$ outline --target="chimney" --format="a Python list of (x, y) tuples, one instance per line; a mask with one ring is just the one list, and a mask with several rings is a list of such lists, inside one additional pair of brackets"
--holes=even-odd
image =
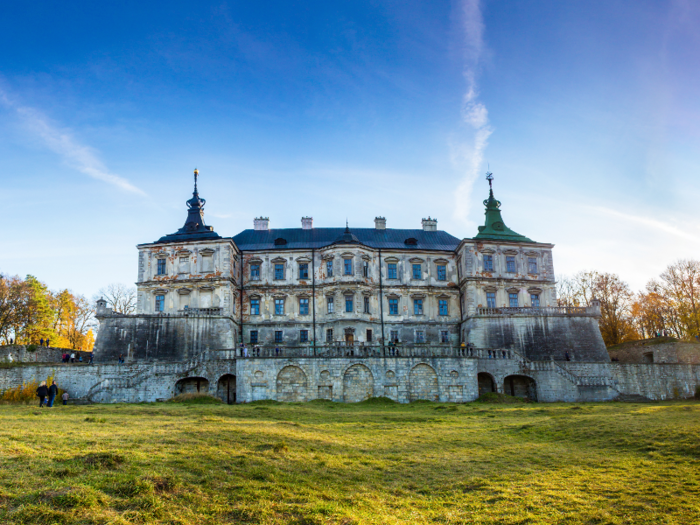
[(254, 219), (254, 230), (269, 230), (269, 217), (259, 217)]
[(422, 227), (424, 231), (437, 231), (437, 219), (434, 219), (429, 216), (427, 219), (423, 218), (422, 221)]
[(313, 218), (311, 217), (302, 217), (301, 220), (302, 225), (302, 229), (307, 230), (314, 228), (313, 227)]
[(386, 219), (383, 217), (377, 217), (374, 219), (375, 225), (375, 229), (380, 230), (385, 230), (386, 228)]

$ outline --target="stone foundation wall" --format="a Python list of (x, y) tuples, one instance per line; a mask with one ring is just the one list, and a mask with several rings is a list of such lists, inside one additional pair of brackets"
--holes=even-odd
[(622, 393), (641, 395), (654, 400), (672, 399), (677, 397), (689, 398), (694, 396), (697, 387), (700, 383), (700, 365), (676, 364), (636, 364), (610, 363), (610, 369), (612, 376), (618, 381), (618, 388)]
[(467, 342), (474, 344), (478, 348), (502, 348), (513, 349), (533, 361), (551, 360), (566, 361), (566, 353), (572, 361), (606, 362), (610, 360), (599, 329), (597, 318), (593, 316), (543, 315), (495, 315), (472, 317), (465, 322)]
[(238, 326), (231, 318), (215, 316), (179, 315), (140, 315), (129, 316), (106, 316), (100, 318), (100, 327), (95, 344), (95, 363), (115, 363), (121, 353), (127, 361), (142, 360), (171, 361), (185, 361), (205, 350), (235, 348)]

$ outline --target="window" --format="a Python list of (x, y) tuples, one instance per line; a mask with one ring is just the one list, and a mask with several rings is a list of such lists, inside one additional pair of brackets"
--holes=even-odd
[(308, 263), (299, 263), (299, 279), (305, 280), (308, 279)]
[(369, 265), (368, 261), (363, 261), (363, 277), (367, 278), (368, 276), (369, 278)]
[(307, 298), (300, 298), (299, 301), (299, 314), (302, 315), (308, 315), (309, 313), (309, 299)]
[(449, 343), (449, 331), (441, 331), (440, 334), (440, 339), (441, 343)]
[(353, 273), (353, 268), (352, 259), (344, 259), (344, 275), (352, 275)]
[(156, 295), (155, 298), (155, 311), (158, 312), (163, 312), (164, 310), (164, 295)]
[(392, 315), (398, 315), (398, 299), (394, 298), (393, 299), (389, 299), (389, 314)]
[(329, 314), (333, 314), (334, 312), (334, 297), (329, 297), (331, 296), (327, 297), (327, 313)]
[(346, 296), (345, 299), (345, 312), (348, 313), (352, 313), (353, 311), (353, 297), (351, 296)]
[(372, 342), (372, 335), (373, 337), (372, 331), (371, 329), (367, 329), (366, 332), (366, 342)]
[(205, 272), (212, 272), (213, 270), (213, 259), (212, 255), (207, 254), (203, 254), (202, 259), (202, 271)]
[(418, 343), (425, 343), (425, 332), (421, 330), (419, 330), (415, 332), (415, 342)]
[(529, 257), (528, 260), (528, 272), (531, 274), (536, 274), (538, 273), (538, 269), (537, 260), (535, 257)]
[(487, 303), (487, 307), (490, 308), (496, 308), (496, 296), (495, 292), (487, 292), (486, 295)]
[(414, 299), (414, 315), (423, 315), (423, 300), (421, 299)]
[(260, 280), (260, 264), (251, 264), (250, 269), (250, 278), (252, 281), (256, 281)]
[(422, 271), (421, 264), (413, 264), (412, 267), (412, 273), (413, 279), (418, 280), (422, 279)]
[(284, 273), (284, 264), (282, 263), (276, 263), (274, 267), (274, 276), (275, 280), (282, 280), (285, 278)]
[(509, 273), (516, 273), (516, 267), (515, 256), (506, 256), (506, 272)]
[(260, 315), (260, 300), (257, 298), (251, 298), (250, 303), (251, 316), (252, 315)]
[(275, 331), (275, 343), (282, 343), (283, 341), (283, 331), (279, 330), (281, 331)]
[(517, 307), (519, 306), (518, 299), (518, 293), (509, 293), (509, 306), (512, 307)]
[(333, 329), (327, 329), (326, 332), (326, 342), (329, 343), (333, 342)]
[(437, 268), (437, 280), (440, 281), (446, 281), (446, 265), (438, 265)]
[(394, 343), (399, 342), (399, 334), (398, 330), (391, 330), (390, 333), (390, 341)]
[(483, 258), (484, 271), (491, 272), (493, 272), (493, 256), (491, 255), (484, 255)]
[(531, 294), (531, 303), (532, 307), (540, 307), (540, 299), (539, 294)]
[(439, 315), (444, 316), (448, 315), (449, 314), (448, 307), (448, 303), (447, 299), (440, 299), (439, 302)]
[(279, 299), (275, 299), (275, 315), (284, 315), (284, 308), (285, 302), (283, 298), (277, 298)]
[(369, 314), (370, 312), (370, 298), (368, 297), (364, 297), (363, 299), (364, 313)]
[(258, 331), (256, 330), (251, 330), (250, 333), (250, 343), (253, 344), (257, 344), (258, 342)]
[(308, 330), (300, 330), (300, 343), (305, 343), (309, 341), (308, 334), (309, 334)]
[(388, 263), (387, 267), (388, 269), (388, 279), (397, 279), (397, 264), (395, 263)]
[(327, 277), (332, 277), (333, 275), (333, 262), (334, 261), (330, 260), (326, 262), (326, 266), (327, 270), (326, 271)]
[(166, 259), (158, 259), (157, 262), (157, 275), (165, 275), (166, 273)]

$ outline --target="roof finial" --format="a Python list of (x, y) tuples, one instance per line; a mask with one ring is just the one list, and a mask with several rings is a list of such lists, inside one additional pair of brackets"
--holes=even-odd
[(197, 183), (198, 175), (199, 173), (197, 168), (195, 168), (194, 171), (194, 192), (196, 195), (197, 191)]
[(486, 180), (488, 180), (489, 184), (490, 190), (492, 190), (492, 186), (493, 176), (492, 172), (490, 172), (490, 165), (487, 165)]
[(348, 233), (349, 233), (349, 223), (347, 217), (346, 220), (346, 228), (345, 232)]

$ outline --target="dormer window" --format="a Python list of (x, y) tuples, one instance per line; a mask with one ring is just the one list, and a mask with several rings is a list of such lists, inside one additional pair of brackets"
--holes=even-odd
[(166, 259), (162, 258), (157, 260), (157, 275), (166, 275)]
[(416, 239), (414, 238), (409, 238), (404, 241), (407, 246), (417, 246), (418, 243)]
[(277, 246), (283, 246), (287, 244), (287, 240), (283, 238), (278, 238), (274, 240), (274, 245)]

